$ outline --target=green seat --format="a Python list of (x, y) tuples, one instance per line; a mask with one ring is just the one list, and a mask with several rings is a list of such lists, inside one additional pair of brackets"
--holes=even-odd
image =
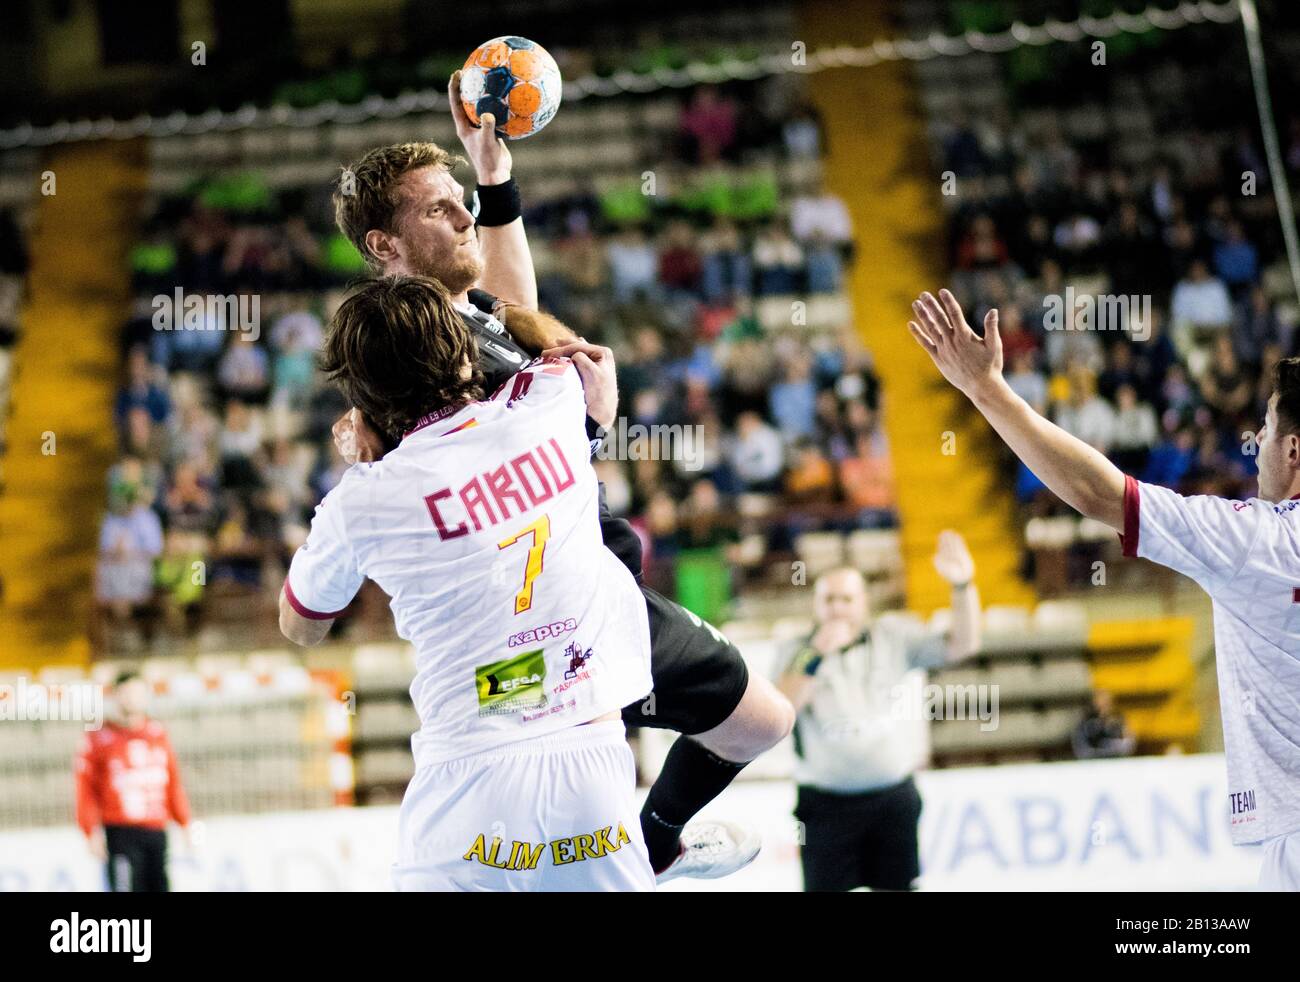
[(720, 548), (685, 550), (676, 559), (676, 591), (678, 603), (704, 620), (713, 623), (719, 623), (725, 619), (731, 596), (729, 570)]
[(368, 269), (365, 259), (347, 237), (336, 231), (326, 238), (322, 251), (322, 260), (325, 267), (336, 274), (347, 276), (364, 274)]

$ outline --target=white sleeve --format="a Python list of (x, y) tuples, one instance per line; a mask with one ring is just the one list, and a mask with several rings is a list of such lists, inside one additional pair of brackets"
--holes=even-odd
[(929, 669), (943, 666), (947, 660), (948, 644), (946, 634), (935, 630), (915, 616), (898, 612), (887, 612), (879, 616), (871, 628), (873, 635), (888, 638), (889, 649), (902, 653), (904, 664), (899, 670), (905, 671), (920, 668)]
[(339, 518), (340, 502), (332, 491), (317, 507), (307, 539), (294, 555), (285, 583), (285, 594), (294, 610), (303, 617), (318, 620), (331, 619), (340, 615), (356, 595), (364, 580)]
[(548, 384), (553, 380), (562, 385), (569, 410), (583, 428), (585, 434), (585, 422), (587, 415), (585, 388), (581, 375), (570, 358), (547, 358), (541, 359), (527, 370)]
[(1211, 592), (1233, 579), (1244, 564), (1261, 531), (1272, 517), (1269, 504), (1258, 500), (1240, 501), (1204, 495), (1185, 497), (1164, 487), (1143, 483), (1127, 476), (1124, 495), (1124, 532), (1121, 537), (1124, 556), (1145, 558), (1185, 574)]
[(562, 379), (568, 390), (580, 394), (584, 392), (585, 387), (576, 365), (571, 358), (546, 358), (539, 360), (533, 370), (542, 376), (555, 377)]

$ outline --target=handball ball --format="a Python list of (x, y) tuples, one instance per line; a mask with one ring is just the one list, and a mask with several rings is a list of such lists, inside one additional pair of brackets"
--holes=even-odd
[(478, 126), (480, 114), (491, 113), (495, 118), (497, 132), (508, 139), (521, 139), (537, 133), (553, 118), (560, 104), (562, 83), (559, 68), (550, 54), (539, 45), (522, 37), (504, 36), (486, 42), (478, 47), (465, 62), (460, 81), (460, 97), (469, 119)]

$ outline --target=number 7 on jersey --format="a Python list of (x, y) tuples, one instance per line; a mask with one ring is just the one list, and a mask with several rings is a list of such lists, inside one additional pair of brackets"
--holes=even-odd
[(531, 609), (534, 581), (543, 570), (543, 554), (550, 535), (550, 524), (548, 514), (543, 516), (526, 526), (514, 535), (505, 539), (498, 543), (498, 550), (510, 547), (529, 534), (533, 537), (527, 556), (523, 586), (515, 597), (515, 615)]

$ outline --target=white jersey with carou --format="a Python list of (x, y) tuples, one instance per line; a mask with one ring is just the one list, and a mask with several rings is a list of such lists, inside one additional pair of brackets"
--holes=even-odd
[(415, 645), (418, 669), (410, 691), (422, 725), (412, 742), (418, 766), (449, 760), (576, 725), (645, 697), (651, 688), (649, 634), (645, 602), (630, 572), (603, 546), (598, 517), (598, 487), (585, 428), (586, 411), (581, 380), (568, 359), (540, 361), (514, 376), (492, 398), (427, 417), (378, 463), (353, 465), (317, 508), (307, 540), (295, 555), (285, 585), (290, 604), (303, 616), (329, 617), (345, 608), (368, 576), (390, 596), (398, 634)]
[(1184, 497), (1163, 487), (1140, 483), (1130, 477), (1126, 480), (1124, 554), (1146, 558), (1187, 575), (1204, 588), (1213, 601), (1215, 647), (1228, 778), (1227, 808), (1233, 841), (1239, 845), (1258, 842), (1300, 831), (1300, 499), (1275, 504), (1259, 499), (1240, 501), (1208, 496)]

